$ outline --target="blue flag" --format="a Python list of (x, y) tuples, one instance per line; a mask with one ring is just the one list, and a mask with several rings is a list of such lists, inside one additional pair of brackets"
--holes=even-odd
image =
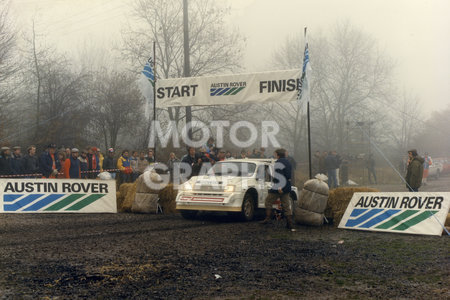
[(155, 77), (153, 67), (153, 59), (149, 58), (142, 71), (138, 83), (139, 88), (146, 101), (145, 104), (145, 115), (149, 120), (150, 116), (151, 106), (152, 106), (154, 99)]
[(309, 101), (310, 95), (310, 89), (309, 74), (311, 70), (310, 62), (309, 59), (309, 55), (308, 42), (306, 42), (305, 45), (303, 64), (302, 71), (302, 75), (299, 81), (298, 90), (298, 103), (301, 104), (303, 99), (304, 100)]
[(153, 59), (150, 57), (147, 62), (143, 69), (142, 73), (151, 83), (154, 88), (155, 81), (154, 79), (153, 64)]

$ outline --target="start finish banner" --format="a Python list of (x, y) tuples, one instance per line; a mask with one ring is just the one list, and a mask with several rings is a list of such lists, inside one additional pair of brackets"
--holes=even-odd
[(178, 106), (197, 106), (226, 105), (252, 103), (283, 102), (288, 102), (297, 100), (299, 83), (301, 75), (301, 69), (289, 70), (257, 73), (249, 74), (227, 75), (216, 76), (162, 79), (156, 82), (156, 105), (158, 108)]
[(339, 228), (376, 231), (430, 235), (441, 235), (450, 205), (450, 193), (413, 192), (409, 193), (355, 193), (352, 198), (340, 223)]
[(116, 198), (116, 188), (114, 180), (98, 180), (54, 179), (0, 179), (0, 213), (117, 213)]

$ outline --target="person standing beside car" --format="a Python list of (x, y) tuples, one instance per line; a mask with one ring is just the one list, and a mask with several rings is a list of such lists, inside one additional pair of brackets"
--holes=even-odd
[(265, 200), (266, 218), (260, 224), (266, 224), (270, 223), (272, 216), (273, 205), (276, 200), (280, 197), (283, 212), (285, 217), (287, 221), (286, 226), (290, 231), (295, 231), (293, 222), (292, 217), (292, 209), (290, 201), (291, 184), (291, 180), (292, 168), (290, 163), (286, 156), (287, 151), (281, 148), (276, 150), (274, 154), (275, 158), (277, 159), (274, 166), (274, 175), (272, 180), (273, 184)]

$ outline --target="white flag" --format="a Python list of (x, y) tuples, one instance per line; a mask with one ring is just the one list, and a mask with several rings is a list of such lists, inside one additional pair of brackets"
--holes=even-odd
[(305, 46), (303, 64), (302, 71), (302, 75), (299, 82), (298, 89), (298, 103), (300, 104), (305, 100), (309, 102), (310, 98), (310, 72), (312, 69), (310, 65), (309, 56), (308, 42), (306, 40)]
[(153, 69), (153, 59), (149, 58), (143, 70), (139, 79), (138, 84), (140, 90), (146, 100), (145, 109), (145, 115), (149, 120), (150, 116), (150, 108), (154, 101), (154, 91), (155, 79)]

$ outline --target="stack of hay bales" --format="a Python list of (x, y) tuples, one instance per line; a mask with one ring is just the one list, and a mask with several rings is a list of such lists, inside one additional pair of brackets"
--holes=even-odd
[(117, 201), (117, 208), (119, 212), (127, 212), (131, 211), (131, 207), (134, 201), (134, 196), (136, 192), (136, 183), (124, 183), (119, 186), (119, 191), (116, 195)]
[(306, 181), (303, 187), (298, 204), (294, 209), (294, 218), (297, 224), (301, 224), (319, 226), (323, 225), (324, 217), (324, 212), (326, 208), (327, 204), (328, 196), (329, 189), (326, 183), (319, 179), (313, 179)]
[(157, 205), (159, 204), (165, 214), (170, 213), (176, 213), (176, 206), (175, 201), (177, 194), (177, 190), (172, 183), (166, 186), (161, 182), (153, 182), (157, 177), (153, 177), (151, 188), (145, 182), (144, 174), (137, 179), (135, 183), (125, 183), (120, 185), (119, 190), (116, 194), (117, 196), (117, 207), (119, 212), (148, 213), (157, 213)]
[(163, 209), (164, 213), (175, 213), (176, 211), (176, 204), (175, 202), (177, 194), (177, 190), (173, 184), (170, 184), (165, 187), (159, 193), (159, 203)]
[(158, 175), (152, 171), (148, 171), (138, 177), (136, 181), (136, 192), (134, 197), (134, 201), (132, 204), (131, 211), (135, 213), (157, 213), (158, 211), (159, 192), (162, 190), (162, 181), (160, 177), (153, 175)]
[(328, 220), (333, 221), (334, 226), (338, 226), (340, 221), (342, 218), (348, 205), (352, 198), (354, 193), (359, 192), (378, 192), (378, 190), (376, 189), (364, 187), (345, 187), (343, 188), (337, 188), (330, 191), (329, 194), (328, 203), (325, 211), (325, 215)]
[(447, 216), (445, 223), (445, 227), (448, 228), (446, 229), (450, 231), (450, 213), (448, 213)]

